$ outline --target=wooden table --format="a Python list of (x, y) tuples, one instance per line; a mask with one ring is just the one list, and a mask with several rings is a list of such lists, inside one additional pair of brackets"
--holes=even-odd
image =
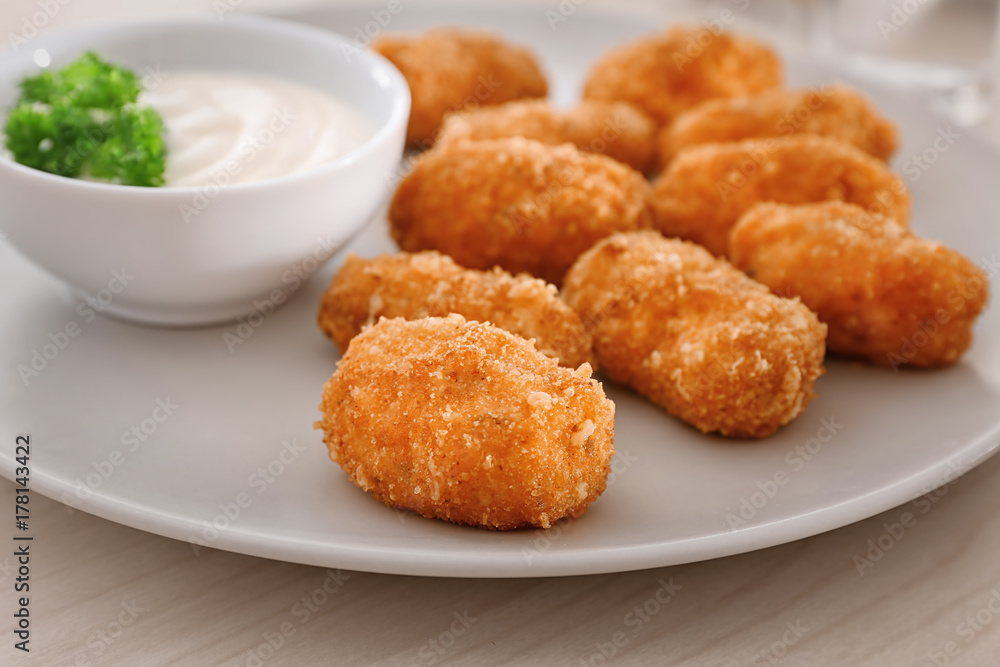
[[(645, 664), (696, 665), (1000, 665), (1000, 493), (1000, 457), (928, 496), (865, 521), (799, 542), (729, 558), (655, 570), (585, 577), (508, 580), (435, 579), (326, 570), (205, 549), (196, 554), (189, 545), (108, 522), (34, 494), (32, 506), (30, 655), (14, 650), (17, 562), (11, 546), (0, 551), (0, 612), (4, 617), (0, 654), (2, 665), (344, 665)], [(53, 19), (52, 25), (98, 16), (182, 5), (207, 9), (208, 1), (132, 3), (77, 0)], [(5, 0), (0, 16), (3, 33), (37, 8), (35, 0)], [(0, 507), (13, 509), (14, 485), (0, 480)], [(5, 522), (1, 538), (12, 545), (12, 522)], [(268, 0), (246, 0), (245, 9), (262, 8)], [(995, 118), (990, 131), (1000, 137)]]
[[(368, 665), (606, 664), (601, 651), (614, 656), (615, 664), (712, 665), (912, 665), (937, 664), (994, 666), (1000, 663), (1000, 499), (1000, 458), (994, 458), (948, 486), (904, 506), (842, 529), (786, 545), (723, 559), (646, 571), (567, 578), (500, 580), (437, 579), (326, 570), (205, 549), (196, 556), (190, 545), (118, 525), (66, 507), (36, 494), (31, 501), (35, 539), (31, 547), (31, 659), (14, 650), (11, 632), (16, 564), (9, 549), (0, 560), (0, 585), (4, 623), (0, 665)], [(882, 539), (907, 512), (916, 518), (900, 539)], [(0, 481), (0, 507), (14, 507), (13, 485)], [(13, 544), (5, 521), (4, 544)]]

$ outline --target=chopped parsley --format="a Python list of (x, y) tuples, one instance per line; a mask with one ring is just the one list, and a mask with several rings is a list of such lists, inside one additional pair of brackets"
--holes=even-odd
[(156, 109), (136, 105), (142, 82), (134, 72), (107, 62), (92, 52), (88, 52), (58, 72), (46, 71), (36, 76), (26, 78), (20, 82), (21, 97), (9, 114), (5, 125), (6, 147), (17, 162), (33, 168), (68, 177), (84, 176), (135, 186), (162, 186), (164, 181), (166, 151), (163, 121)]

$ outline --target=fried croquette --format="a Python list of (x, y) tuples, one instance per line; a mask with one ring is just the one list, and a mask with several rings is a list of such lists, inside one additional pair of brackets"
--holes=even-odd
[(651, 230), (610, 236), (582, 255), (566, 276), (564, 300), (576, 309), (594, 337), (594, 351), (604, 373), (613, 380), (632, 387), (665, 410), (702, 431), (737, 437), (765, 437), (800, 415), (814, 396), (814, 381), (823, 374), (825, 325), (797, 299), (780, 298), (730, 265), (690, 242), (665, 238)]
[(729, 231), (740, 216), (755, 203), (768, 201), (793, 204), (840, 200), (859, 205), (871, 212), (890, 215), (905, 225), (909, 220), (910, 195), (902, 178), (890, 171), (883, 162), (844, 142), (814, 135), (802, 134), (785, 137), (750, 140), (736, 143), (706, 144), (683, 149), (654, 183), (653, 192), (657, 226), (666, 235), (694, 241), (722, 257), (727, 253)]
[(318, 318), (320, 328), (345, 352), (351, 339), (367, 325), (377, 321), (380, 317), (413, 319), (457, 313), (469, 320), (487, 322), (528, 339), (533, 339), (536, 348), (545, 355), (557, 359), (561, 365), (573, 368), (592, 361), (591, 340), (576, 313), (559, 298), (555, 286), (525, 275), (513, 276), (498, 268), (488, 272), (463, 269), (446, 256), (432, 250), (414, 254), (400, 253), (365, 259), (351, 253), (332, 281), (322, 299)]
[(630, 42), (607, 53), (594, 65), (586, 82), (583, 95), (587, 99), (630, 102), (662, 126), (669, 124), (680, 114), (708, 99), (747, 96), (782, 84), (782, 65), (777, 55), (766, 46), (751, 39), (697, 26), (677, 26), (656, 35)]
[(527, 340), (487, 323), (469, 322), (455, 313), (446, 318), (383, 319), (354, 338), (323, 392), (321, 429), (331, 457), (355, 484), (389, 506), (412, 510), (427, 517), (487, 528), (547, 527), (564, 516), (580, 517), (605, 489), (613, 452), (614, 407), (586, 363), (573, 372), (538, 352)]
[(450, 114), (446, 117), (436, 145), (462, 140), (485, 140), (519, 136), (549, 144), (574, 143), (580, 150), (607, 155), (641, 172), (647, 171), (653, 163), (656, 140), (656, 124), (635, 107), (627, 103), (586, 100), (566, 111), (555, 110), (547, 101), (531, 100), (475, 109)]
[(891, 157), (898, 145), (898, 130), (892, 122), (880, 115), (868, 100), (858, 92), (843, 84), (802, 90), (772, 89), (749, 97), (709, 100), (678, 116), (672, 124), (661, 131), (659, 137), (659, 159), (661, 165), (667, 165), (679, 151), (686, 147), (707, 143), (716, 143), (808, 133), (821, 135), (845, 141), (883, 161)]
[(615, 232), (650, 227), (653, 219), (649, 185), (640, 173), (606, 156), (583, 152), (570, 145), (552, 146), (519, 137), (484, 141), (451, 143), (422, 154), (413, 162), (413, 169), (401, 183), (389, 208), (391, 231), (401, 249), (412, 252), (433, 249), (447, 254), (464, 267), (485, 270), (497, 265), (512, 273), (525, 272), (557, 285), (577, 256), (597, 241)]
[(735, 265), (779, 294), (797, 296), (829, 326), (828, 348), (832, 352), (897, 368), (906, 364), (923, 367), (951, 364), (959, 359), (972, 342), (971, 328), (987, 302), (989, 282), (982, 270), (960, 254), (936, 242), (922, 239), (886, 216), (870, 214), (856, 206), (838, 201), (796, 206), (760, 203), (744, 214), (731, 232), (731, 255)]
[(547, 96), (548, 88), (544, 74), (532, 53), (525, 49), (506, 42), (493, 33), (456, 29), (435, 29), (416, 36), (386, 36), (373, 41), (372, 48), (392, 62), (404, 76), (411, 90), (411, 110), (407, 132), (407, 143), (428, 145), (432, 143), (446, 113), (464, 108), (503, 103), (508, 101)]

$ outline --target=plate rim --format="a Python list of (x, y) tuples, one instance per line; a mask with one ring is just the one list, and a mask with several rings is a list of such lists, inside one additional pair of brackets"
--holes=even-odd
[[(188, 538), (204, 528), (206, 521), (131, 500), (100, 489), (94, 490), (85, 502), (71, 509), (192, 545), (192, 549), (207, 548), (308, 565), (398, 575), (470, 578), (505, 578), (574, 576), (643, 570), (732, 556), (807, 538), (861, 521), (901, 506), (964, 475), (1000, 451), (1000, 421), (978, 438), (967, 442), (908, 475), (856, 497), (792, 516), (711, 534), (628, 546), (614, 546), (539, 553), (529, 562), (522, 549), (479, 554), (472, 560), (469, 556), (475, 545), (449, 553), (442, 549), (430, 552), (404, 546), (388, 551), (367, 545), (333, 544), (288, 535), (278, 539), (238, 524), (222, 530), (209, 547), (199, 547)], [(33, 468), (29, 488), (61, 504), (60, 497), (73, 497), (76, 486), (68, 479)], [(490, 2), (476, 7), (439, 1), (420, 10), (460, 9), (469, 13), (501, 12), (509, 17), (524, 12), (530, 6), (524, 3), (503, 4)], [(979, 128), (963, 128), (976, 147), (1000, 160), (1000, 142)], [(374, 5), (364, 2), (275, 15), (282, 18), (363, 10)], [(1, 450), (0, 475), (13, 483), (16, 464), (12, 451)], [(621, 19), (622, 15), (601, 7), (582, 7), (591, 17), (605, 15)], [(827, 70), (836, 69), (834, 63), (810, 56), (805, 60)], [(653, 13), (628, 10), (628, 19), (648, 18)], [(924, 116), (947, 122), (944, 116), (923, 108)], [(948, 478), (956, 460), (961, 461), (959, 474)], [(381, 210), (359, 233), (380, 221)], [(347, 243), (334, 257), (339, 257), (351, 249)], [(28, 262), (25, 270), (43, 272)], [(906, 98), (906, 91), (892, 92)], [(542, 8), (530, 5), (537, 13)], [(794, 54), (801, 61), (804, 54)]]
[[(791, 517), (704, 536), (657, 542), (646, 545), (538, 553), (530, 562), (522, 551), (478, 555), (475, 561), (470, 560), (468, 551), (428, 552), (403, 548), (385, 551), (366, 546), (332, 545), (288, 536), (278, 541), (237, 524), (227, 528), (206, 548), (187, 539), (205, 527), (205, 521), (131, 501), (95, 489), (84, 504), (66, 507), (140, 530), (183, 542), (195, 549), (208, 548), (300, 564), (385, 574), (458, 578), (508, 578), (578, 576), (633, 571), (685, 564), (747, 553), (803, 539), (844, 527), (900, 506), (960, 478), (1000, 451), (1000, 423), (992, 430), (915, 473), (859, 497)], [(75, 485), (43, 471), (32, 471), (29, 488), (63, 505), (58, 496), (73, 497)], [(0, 476), (13, 483), (15, 461), (7, 451), (0, 452)], [(959, 474), (949, 479), (945, 473), (954, 470), (953, 461), (962, 459), (967, 454)], [(668, 548), (673, 556), (664, 558), (663, 551)]]

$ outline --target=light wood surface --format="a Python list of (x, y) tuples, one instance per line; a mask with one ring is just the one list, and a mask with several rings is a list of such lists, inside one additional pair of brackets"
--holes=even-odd
[[(840, 530), (766, 550), (718, 560), (654, 570), (585, 577), (508, 580), (435, 579), (325, 570), (206, 549), (196, 555), (189, 545), (108, 522), (35, 494), (32, 498), (31, 654), (13, 649), (16, 561), (12, 546), (0, 548), (0, 665), (452, 665), (561, 665), (643, 664), (672, 665), (1000, 665), (1000, 459), (995, 458), (930, 496)], [(52, 24), (139, 10), (210, 7), (205, 1), (130, 3), (75, 0)], [(38, 6), (37, 0), (4, 0), (0, 15), (3, 34)], [(14, 485), (0, 480), (0, 508), (11, 516), (0, 533), (5, 545), (13, 545)], [(908, 511), (915, 518), (898, 539), (889, 537)], [(247, 0), (245, 8), (262, 8), (266, 0)], [(1000, 123), (993, 122), (991, 133), (1000, 137)]]
[[(66, 507), (36, 494), (32, 500), (31, 659), (15, 652), (11, 632), (3, 632), (0, 665), (255, 665), (252, 650), (269, 665), (393, 665), (602, 664), (600, 648), (617, 653), (609, 664), (708, 665), (925, 665), (937, 653), (940, 664), (992, 667), (1000, 663), (1000, 529), (999, 458), (994, 458), (938, 492), (860, 523), (791, 544), (729, 558), (655, 570), (570, 578), (501, 580), (440, 579), (330, 571), (206, 549), (196, 556), (190, 545), (118, 525)], [(908, 510), (917, 520), (862, 576), (856, 561)], [(0, 557), (0, 586), (5, 628), (10, 628), (14, 605), (12, 555)], [(13, 508), (13, 485), (0, 482), (0, 507)], [(4, 543), (12, 545), (10, 522), (5, 522)], [(268, 637), (281, 646), (273, 654), (265, 647)], [(956, 658), (944, 655), (951, 642)]]

